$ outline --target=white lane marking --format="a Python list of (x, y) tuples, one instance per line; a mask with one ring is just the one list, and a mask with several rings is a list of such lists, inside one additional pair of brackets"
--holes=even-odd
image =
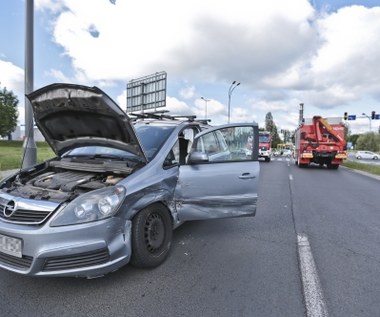
[(289, 180), (293, 180), (293, 178), (292, 174), (289, 174)]
[(310, 245), (307, 236), (303, 234), (297, 234), (298, 251), (301, 275), (302, 275), (302, 281), (304, 297), (306, 308), (306, 312), (308, 317), (327, 317), (328, 315), (327, 307), (323, 295), (322, 290), (316, 268)]

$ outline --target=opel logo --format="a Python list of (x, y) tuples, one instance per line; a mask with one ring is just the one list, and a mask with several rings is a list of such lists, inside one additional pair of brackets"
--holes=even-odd
[(4, 216), (8, 218), (12, 216), (16, 210), (17, 209), (15, 201), (11, 200), (7, 202), (3, 211)]

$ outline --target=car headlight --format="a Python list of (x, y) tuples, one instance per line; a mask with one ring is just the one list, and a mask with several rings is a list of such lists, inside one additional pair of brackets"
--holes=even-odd
[(71, 225), (95, 221), (107, 218), (113, 216), (118, 210), (126, 194), (126, 189), (122, 186), (114, 186), (98, 190), (96, 190), (83, 194), (75, 199), (62, 209), (52, 221), (50, 225), (53, 226), (60, 226)]

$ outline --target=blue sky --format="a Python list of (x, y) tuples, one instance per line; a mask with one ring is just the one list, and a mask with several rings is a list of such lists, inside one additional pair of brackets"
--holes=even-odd
[[(34, 0), (34, 89), (56, 82), (68, 82), (100, 87), (125, 109), (126, 103), (126, 85), (130, 80), (162, 71), (167, 71), (167, 110), (174, 114), (194, 114), (204, 119), (206, 103), (201, 97), (207, 98), (207, 115), (213, 125), (226, 123), (228, 119), (228, 90), (233, 80), (241, 83), (233, 92), (231, 99), (231, 122), (256, 121), (263, 128), (266, 114), (270, 111), (278, 128), (294, 130), (298, 124), (299, 103), (305, 103), (305, 117), (316, 115), (328, 117), (342, 117), (344, 112), (358, 115), (357, 120), (348, 122), (352, 133), (360, 133), (369, 131), (369, 119), (361, 114), (380, 113), (380, 5), (378, 1), (308, 0), (234, 0), (194, 0), (190, 1), (158, 0)], [(0, 0), (0, 86), (11, 90), (20, 98), (19, 121), (24, 124), (24, 72), (26, 0)], [(372, 131), (377, 131), (380, 120), (372, 120)]]

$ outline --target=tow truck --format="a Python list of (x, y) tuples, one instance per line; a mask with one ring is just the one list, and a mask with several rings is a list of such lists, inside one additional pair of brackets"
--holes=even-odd
[(347, 159), (347, 151), (346, 142), (344, 138), (344, 133), (345, 127), (340, 118), (324, 118), (321, 116), (315, 116), (310, 119), (303, 119), (301, 123), (295, 132), (295, 148), (294, 155), (295, 163), (300, 167), (305, 167), (313, 163), (318, 164), (321, 166), (325, 165), (330, 169), (338, 169), (339, 165), (342, 164), (344, 159)]

